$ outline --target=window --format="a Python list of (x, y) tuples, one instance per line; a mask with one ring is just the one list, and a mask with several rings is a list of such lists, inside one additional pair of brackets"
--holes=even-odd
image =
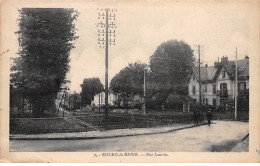
[(192, 92), (194, 96), (196, 94), (196, 90), (195, 86), (192, 86)]
[(216, 99), (213, 98), (213, 105), (215, 108), (216, 104)]
[(204, 91), (207, 92), (207, 84), (205, 84), (204, 87)]
[(216, 86), (217, 85), (213, 84), (213, 94), (216, 94)]
[(246, 82), (241, 82), (239, 83), (238, 84), (238, 91), (243, 90), (247, 89), (246, 88)]
[(224, 107), (226, 104), (226, 100), (224, 99), (220, 99), (220, 106)]
[(220, 86), (220, 90), (227, 90), (227, 83), (221, 83)]
[(204, 99), (203, 100), (205, 105), (208, 105), (208, 99), (206, 98)]
[(225, 78), (226, 74), (226, 72), (224, 71), (222, 71), (222, 78)]

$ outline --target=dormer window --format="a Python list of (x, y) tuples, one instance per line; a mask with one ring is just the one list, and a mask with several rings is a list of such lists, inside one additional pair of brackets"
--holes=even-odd
[(226, 78), (226, 72), (224, 71), (222, 71), (222, 78)]

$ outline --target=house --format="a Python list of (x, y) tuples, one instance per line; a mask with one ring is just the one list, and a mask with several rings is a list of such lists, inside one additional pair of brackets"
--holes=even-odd
[[(214, 65), (209, 67), (206, 65), (200, 69), (201, 91), (201, 103), (206, 105), (221, 106), (221, 105), (225, 106), (227, 101), (235, 98), (235, 67), (236, 69), (235, 61), (229, 61), (227, 57), (222, 57), (220, 62), (215, 62)], [(238, 93), (247, 93), (249, 90), (249, 57), (245, 55), (245, 59), (237, 60), (237, 64), (238, 88)], [(195, 102), (199, 102), (199, 68), (194, 66), (188, 81), (189, 96), (194, 99)]]
[[(94, 100), (91, 102), (91, 106), (92, 105), (98, 106), (100, 103), (101, 107), (103, 105), (105, 105), (105, 92), (102, 92), (94, 96)], [(117, 96), (112, 93), (109, 93), (108, 96), (108, 104), (111, 105), (115, 105), (115, 102), (117, 98)]]
[[(216, 84), (214, 78), (216, 71), (217, 73), (217, 68), (216, 68), (213, 66), (209, 67), (206, 65), (205, 67), (201, 67), (200, 69), (201, 91), (201, 102), (205, 104), (214, 105), (216, 105)], [(190, 97), (194, 99), (195, 102), (199, 102), (199, 68), (194, 66), (192, 74), (190, 77), (188, 84), (189, 93), (188, 93)]]
[[(221, 64), (214, 64), (218, 66), (218, 71), (216, 72), (215, 77), (214, 79), (216, 83), (217, 93), (217, 104), (218, 106), (222, 105), (226, 105), (226, 102), (230, 99), (234, 99), (235, 97), (235, 81), (236, 83), (235, 76), (235, 70), (236, 68), (235, 61), (228, 61), (228, 57), (223, 57), (221, 61)], [(244, 92), (249, 90), (249, 57), (247, 56), (246, 55), (245, 59), (239, 60), (237, 60), (237, 78), (238, 82), (237, 85), (238, 89), (237, 93), (244, 93)]]

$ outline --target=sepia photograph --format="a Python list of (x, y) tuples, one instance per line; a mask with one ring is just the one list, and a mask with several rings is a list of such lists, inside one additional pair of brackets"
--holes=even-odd
[[(55, 162), (55, 159), (41, 159), (39, 152), (91, 152), (91, 158), (102, 160), (112, 158), (117, 162), (124, 158), (146, 162), (146, 158), (160, 160), (165, 157), (170, 162), (176, 152), (209, 152), (209, 155), (226, 154), (245, 154), (238, 160), (228, 160), (224, 156), (223, 161), (259, 161), (259, 118), (258, 103), (259, 62), (259, 2), (255, 1), (171, 1), (85, 1), (81, 0), (60, 2), (38, 3), (24, 0), (16, 3), (3, 1), (1, 5), (1, 120), (1, 154), (1, 160), (11, 162), (16, 158), (22, 162), (30, 162), (30, 157), (21, 159), (20, 152), (33, 152), (35, 157), (32, 161)], [(189, 161), (189, 157), (180, 161)]]

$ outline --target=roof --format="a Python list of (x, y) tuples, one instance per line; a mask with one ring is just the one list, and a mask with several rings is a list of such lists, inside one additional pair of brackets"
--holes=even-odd
[[(238, 72), (237, 70), (238, 78), (239, 79), (244, 79), (249, 77), (249, 59), (244, 59), (240, 60), (237, 60), (237, 64), (238, 68), (237, 66)], [(234, 79), (235, 77), (235, 61), (228, 61), (228, 64), (221, 65), (224, 66), (227, 72), (231, 79)], [(220, 67), (219, 71), (221, 69)]]
[[(217, 68), (213, 66), (207, 67), (202, 67), (200, 68), (201, 72), (201, 82), (213, 82), (217, 77), (217, 76), (222, 68), (223, 67), (226, 69), (227, 73), (231, 79), (234, 79), (235, 77), (235, 61), (228, 61), (227, 64), (222, 64)], [(238, 79), (247, 79), (249, 76), (249, 59), (240, 59), (242, 60), (237, 60), (238, 68)], [(193, 67), (193, 72), (198, 81), (199, 78), (199, 67)]]
[[(209, 82), (213, 81), (213, 79), (217, 70), (218, 69), (214, 68), (214, 66), (209, 66), (211, 67), (201, 67), (200, 70), (200, 74), (201, 72), (200, 78), (202, 82)], [(199, 67), (193, 67), (193, 71), (197, 79), (199, 79)]]

